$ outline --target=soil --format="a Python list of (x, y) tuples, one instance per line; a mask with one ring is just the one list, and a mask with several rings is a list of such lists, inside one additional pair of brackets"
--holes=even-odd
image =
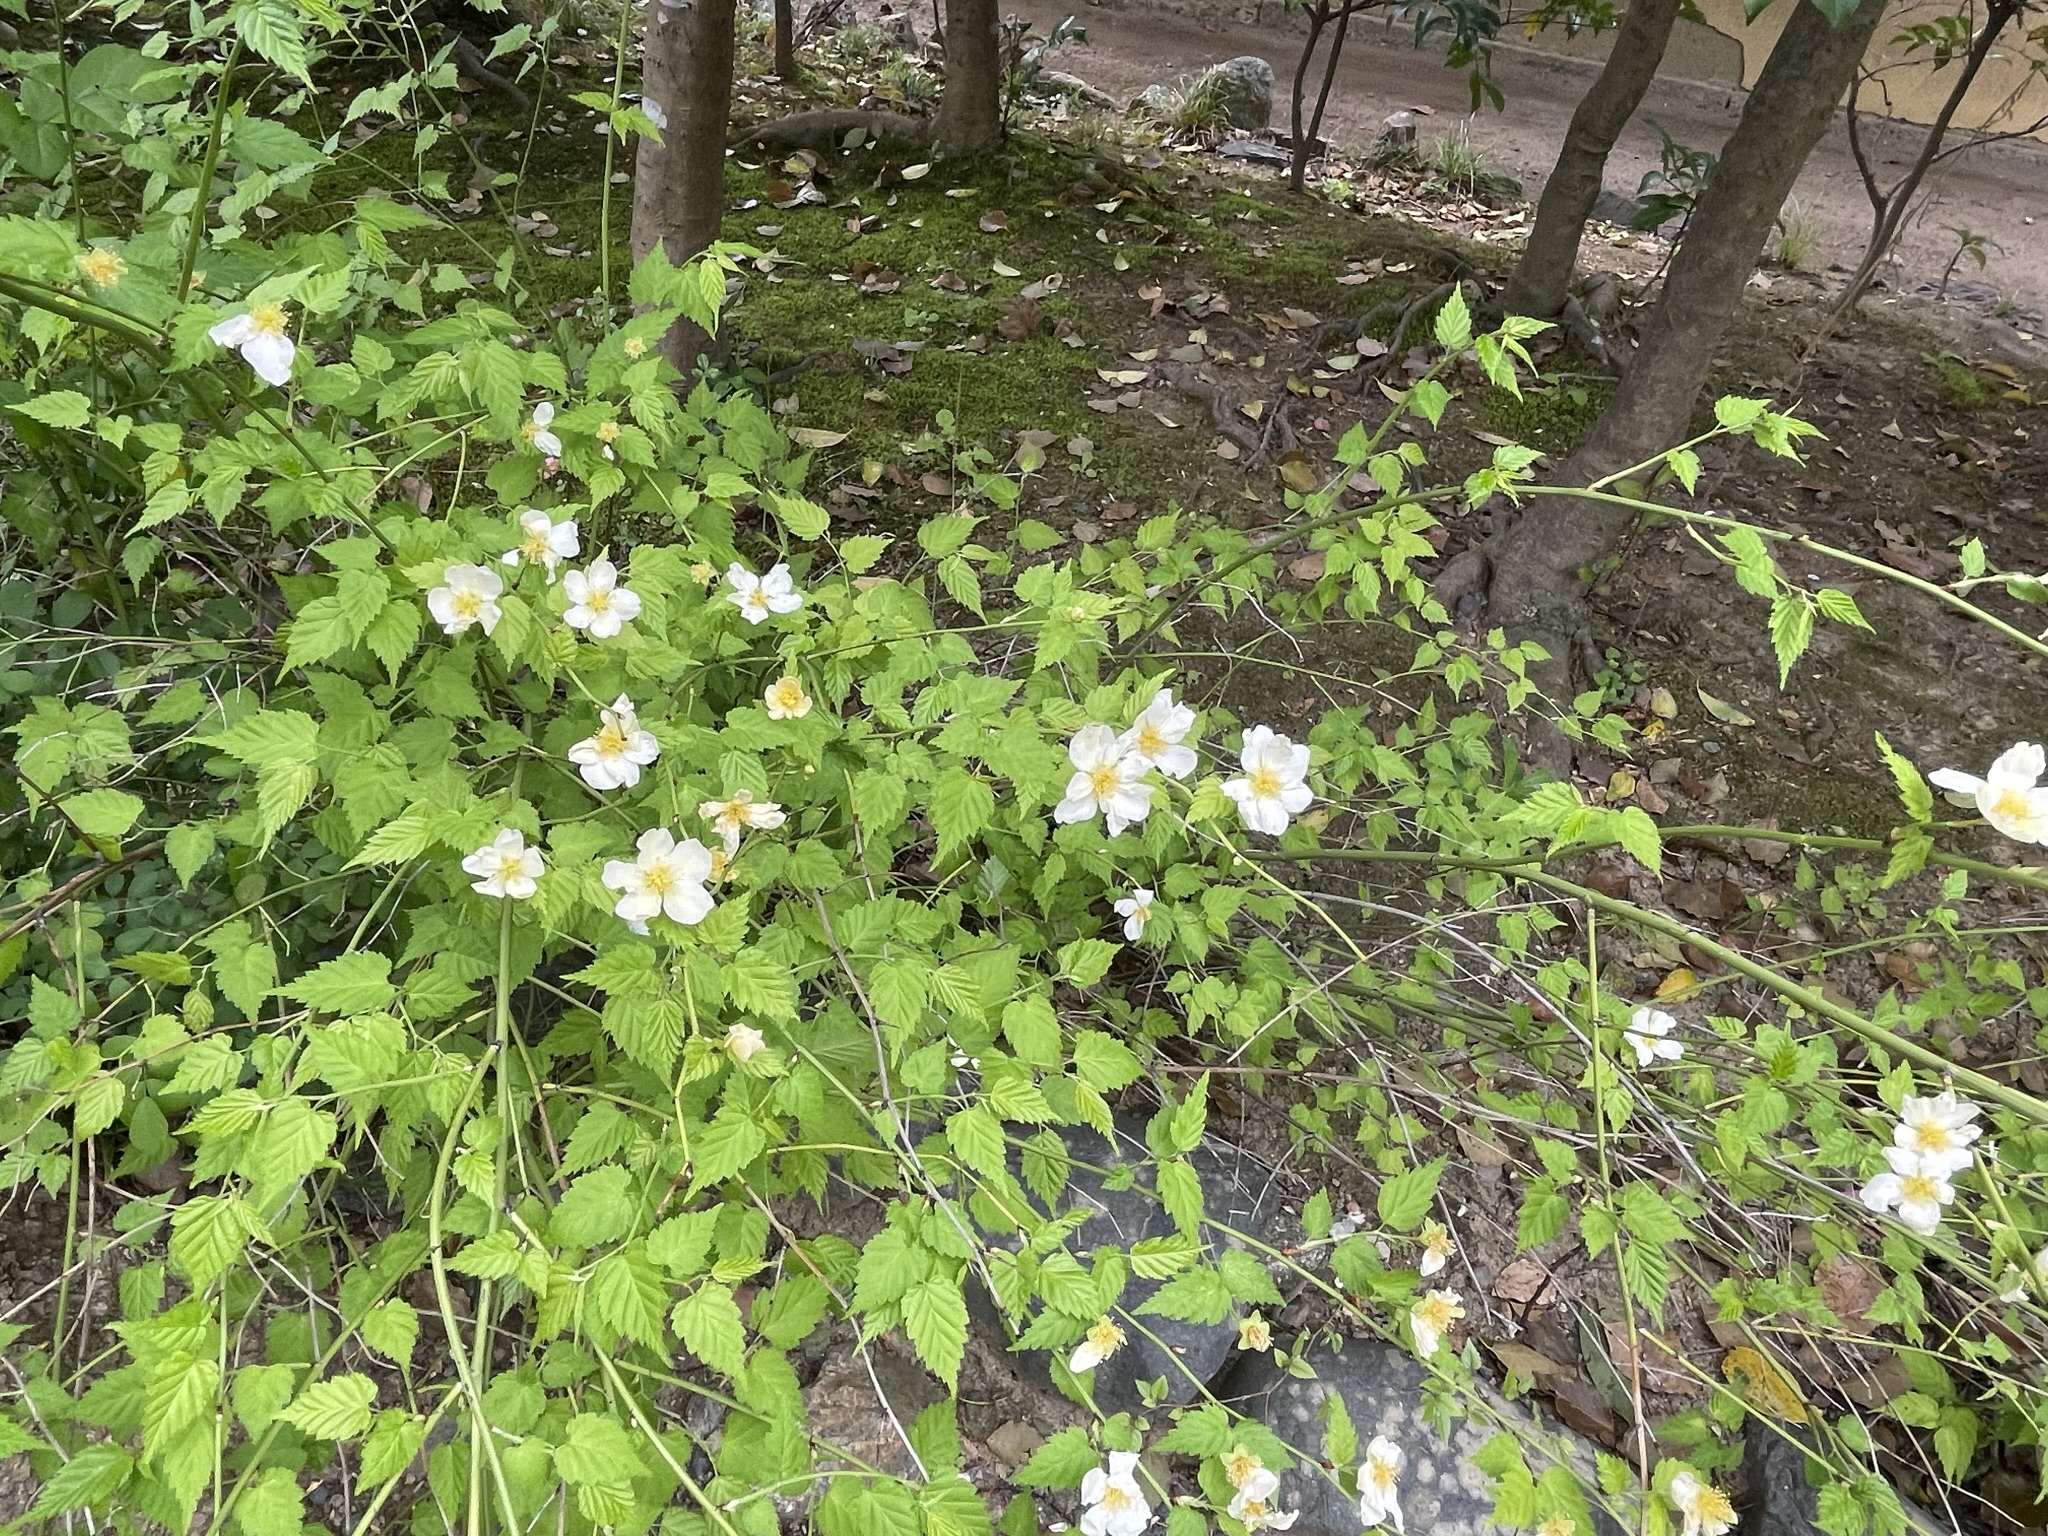
[[(1473, 112), (1466, 71), (1442, 67), (1440, 50), (1420, 50), (1380, 25), (1355, 25), (1340, 66), (1321, 136), (1341, 151), (1361, 151), (1379, 136), (1387, 113), (1424, 109), (1423, 139), (1464, 128), (1489, 166), (1522, 182), (1532, 200), (1538, 197), (1570, 118), (1591, 77), (1584, 67), (1508, 49), (1496, 50), (1492, 69), (1506, 106)], [(2048, 329), (2048, 146), (2029, 143), (1965, 152), (1938, 165), (1928, 178), (1929, 200), (1901, 239), (1898, 291), (1936, 284), (1958, 249), (1955, 227), (1986, 235), (1994, 247), (1982, 272), (1966, 258), (1955, 275), (1989, 306), (2002, 297), (2028, 312), (2035, 335)], [(1148, 84), (1174, 81), (1241, 53), (1266, 57), (1276, 71), (1274, 129), (1287, 132), (1287, 93), (1302, 39), (1294, 32), (1150, 9), (1096, 4), (1079, 12), (1089, 42), (1059, 51), (1057, 64), (1121, 101), (1135, 97)], [(1615, 148), (1607, 171), (1608, 190), (1629, 198), (1660, 164), (1661, 128), (1683, 146), (1717, 152), (1739, 117), (1741, 94), (1660, 81)], [(1859, 260), (1871, 226), (1870, 206), (1840, 116), (1798, 180), (1793, 199), (1817, 232), (1817, 251), (1807, 264), (1818, 270)], [(1879, 121), (1872, 151), (1880, 174), (1896, 181), (1919, 148), (1915, 130)], [(1071, 9), (1051, 0), (1020, 0), (1008, 8), (1046, 30)], [(1320, 78), (1321, 55), (1310, 80)]]

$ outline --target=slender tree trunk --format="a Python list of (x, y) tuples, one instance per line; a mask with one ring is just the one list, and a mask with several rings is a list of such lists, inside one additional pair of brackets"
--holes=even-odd
[[(729, 121), (735, 50), (735, 0), (696, 0), (688, 6), (650, 5), (644, 48), (643, 96), (667, 121), (659, 143), (643, 138), (637, 151), (631, 244), (636, 262), (660, 244), (671, 262), (680, 264), (708, 247), (720, 233), (725, 203), (725, 141)], [(696, 324), (682, 320), (664, 338), (663, 351), (686, 376), (694, 373), (699, 355), (710, 349), (711, 338)]]
[(1541, 197), (1524, 255), (1503, 296), (1503, 312), (1551, 320), (1562, 310), (1575, 268), (1582, 233), (1602, 189), (1606, 162), (1621, 132), (1639, 106), (1660, 65), (1683, 0), (1630, 0), (1604, 67), (1575, 110), (1566, 137)]
[[(1887, 0), (1866, 0), (1836, 28), (1811, 0), (1794, 0), (1794, 9), (1731, 135), (1670, 268), (1637, 353), (1614, 398), (1558, 474), (1561, 484), (1585, 485), (1645, 460), (1682, 439), (1717, 348), (1781, 207), (1849, 84), (1886, 7)], [(1546, 498), (1488, 546), (1482, 570), (1491, 579), (1485, 607), (1514, 636), (1539, 642), (1551, 659), (1531, 668), (1531, 680), (1560, 704), (1572, 698), (1569, 657), (1585, 623), (1580, 594), (1631, 520), (1627, 511), (1590, 500)], [(1530, 742), (1532, 757), (1553, 772), (1567, 766), (1569, 753), (1561, 737)], [(1447, 579), (1440, 597), (1450, 606), (1467, 600)]]
[(996, 0), (946, 0), (945, 53), (945, 84), (934, 132), (935, 149), (941, 156), (970, 157), (992, 150), (1001, 140), (1001, 69)]
[(794, 82), (797, 70), (796, 64), (794, 0), (773, 0), (773, 34), (774, 70), (779, 79), (785, 83)]
[[(1895, 242), (1923, 178), (1939, 156), (1947, 130), (2004, 28), (2020, 11), (2018, 0), (1989, 0), (1984, 24), (1975, 39), (1953, 86), (1910, 169), (1888, 193), (1879, 193), (1866, 169), (1866, 184), (1872, 192), (1875, 218), (1872, 235), (1859, 265), (1824, 323), (1819, 341), (1861, 301), (1885, 256)], [(1850, 107), (1853, 125), (1855, 104), (1852, 96)]]
[(1303, 111), (1307, 73), (1322, 32), (1331, 18), (1330, 0), (1316, 0), (1307, 17), (1308, 31), (1294, 72), (1292, 84), (1290, 126), (1292, 145), (1289, 179), (1291, 190), (1303, 191), (1306, 164), (1309, 156)]
[(1363, 6), (1356, 0), (1350, 0), (1339, 13), (1315, 106), (1307, 126), (1305, 137), (1297, 132), (1295, 149), (1290, 171), (1290, 181), (1294, 190), (1302, 191), (1306, 165), (1319, 139), (1320, 131), (1352, 15)]

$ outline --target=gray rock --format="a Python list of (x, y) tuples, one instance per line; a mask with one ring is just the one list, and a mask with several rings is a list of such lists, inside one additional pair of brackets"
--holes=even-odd
[(1753, 1415), (1746, 1427), (1741, 1473), (1742, 1495), (1738, 1502), (1743, 1536), (1818, 1536), (1818, 1490), (1809, 1483), (1806, 1473), (1807, 1451), (1781, 1427), (1769, 1425)]
[[(1406, 1458), (1399, 1484), (1407, 1536), (1477, 1536), (1498, 1530), (1489, 1519), (1494, 1506), (1491, 1480), (1473, 1463), (1478, 1450), (1504, 1426), (1513, 1430), (1535, 1475), (1559, 1459), (1572, 1465), (1589, 1494), (1597, 1490), (1592, 1447), (1567, 1431), (1538, 1423), (1523, 1406), (1493, 1397), (1488, 1406), (1500, 1423), (1483, 1418), (1456, 1422), (1448, 1443), (1424, 1419), (1422, 1397), (1425, 1373), (1409, 1353), (1375, 1341), (1350, 1340), (1340, 1353), (1320, 1343), (1304, 1351), (1315, 1378), (1301, 1379), (1281, 1370), (1270, 1354), (1246, 1355), (1216, 1389), (1228, 1406), (1262, 1422), (1288, 1444), (1313, 1451), (1321, 1449), (1324, 1431), (1323, 1404), (1333, 1394), (1344, 1402), (1363, 1450), (1377, 1434), (1398, 1443)], [(1309, 1472), (1288, 1477), (1281, 1503), (1301, 1510), (1293, 1536), (1359, 1536), (1359, 1508), (1328, 1478)], [(1622, 1527), (1596, 1506), (1595, 1516), (1600, 1536), (1622, 1536)]]
[(809, 1428), (817, 1438), (864, 1463), (902, 1478), (920, 1475), (906, 1437), (920, 1412), (945, 1398), (945, 1390), (906, 1349), (890, 1338), (873, 1339), (864, 1350), (857, 1348), (849, 1332), (842, 1330), (834, 1339), (834, 1350), (804, 1395)]
[(1265, 128), (1271, 120), (1275, 73), (1268, 60), (1245, 54), (1215, 65), (1179, 87), (1157, 84), (1146, 88), (1139, 101), (1149, 112), (1163, 112), (1177, 94), (1183, 96), (1203, 88), (1213, 89), (1225, 126), (1245, 133)]
[(1645, 203), (1641, 199), (1622, 195), (1604, 187), (1596, 199), (1592, 212), (1593, 218), (1611, 223), (1624, 228), (1631, 227), (1635, 218), (1643, 209)]
[(1292, 156), (1288, 150), (1274, 143), (1247, 138), (1234, 138), (1220, 145), (1216, 152), (1220, 157), (1245, 160), (1282, 167), (1291, 166)]
[(907, 12), (899, 12), (885, 6), (882, 11), (873, 21), (872, 25), (876, 33), (908, 54), (918, 51), (919, 41), (915, 19)]
[[(1147, 1189), (1108, 1187), (1103, 1171), (1129, 1163), (1149, 1186), (1143, 1165), (1150, 1162), (1143, 1119), (1118, 1115), (1115, 1148), (1093, 1130), (1069, 1127), (1058, 1132), (1075, 1164), (1054, 1215), (1087, 1207), (1094, 1212), (1069, 1239), (1068, 1249), (1080, 1254), (1108, 1244), (1125, 1249), (1144, 1239), (1174, 1233), (1174, 1222)], [(1146, 1333), (1126, 1326), (1127, 1343), (1094, 1371), (1093, 1393), (1104, 1412), (1134, 1411), (1143, 1406), (1139, 1383), (1165, 1380), (1167, 1403), (1188, 1404), (1223, 1369), (1236, 1349), (1237, 1323), (1233, 1316), (1207, 1326), (1154, 1315), (1141, 1317)], [(1200, 1178), (1207, 1215), (1235, 1229), (1255, 1233), (1267, 1227), (1279, 1208), (1271, 1170), (1237, 1148), (1206, 1141), (1188, 1158)], [(1001, 1322), (992, 1303), (975, 1288), (970, 1291), (971, 1310), (979, 1327), (999, 1334)], [(1162, 1282), (1135, 1279), (1127, 1285), (1120, 1305), (1134, 1313)], [(1044, 1374), (1048, 1354), (1028, 1350), (1020, 1356)]]

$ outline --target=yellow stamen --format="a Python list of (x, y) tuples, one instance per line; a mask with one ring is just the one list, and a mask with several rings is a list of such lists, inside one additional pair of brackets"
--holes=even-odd
[(1939, 1203), (1939, 1185), (1937, 1180), (1925, 1174), (1909, 1174), (1902, 1179), (1901, 1193), (1903, 1202), (1919, 1204)]
[(286, 330), (287, 318), (283, 306), (275, 304), (261, 304), (250, 309), (250, 319), (253, 326), (259, 333), (271, 336), (283, 336)]
[(1108, 764), (1088, 770), (1091, 789), (1095, 797), (1099, 799), (1107, 797), (1115, 791), (1119, 783), (1119, 772), (1116, 764)]
[(1249, 787), (1253, 798), (1264, 799), (1277, 797), (1281, 791), (1282, 781), (1279, 773), (1264, 767), (1250, 770), (1247, 776)]

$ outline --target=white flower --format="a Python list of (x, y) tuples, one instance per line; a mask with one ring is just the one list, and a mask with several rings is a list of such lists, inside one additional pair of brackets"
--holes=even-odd
[(629, 697), (621, 693), (610, 708), (602, 710), (599, 732), (569, 747), (567, 759), (578, 767), (585, 782), (595, 790), (613, 790), (632, 787), (640, 781), (642, 768), (655, 762), (660, 754), (656, 738), (638, 725), (636, 711)]
[(795, 591), (787, 564), (778, 563), (763, 576), (757, 577), (737, 561), (729, 566), (726, 578), (733, 590), (727, 594), (727, 600), (735, 605), (750, 624), (759, 624), (772, 615), (792, 612), (802, 605), (802, 596)]
[(1673, 1476), (1670, 1486), (1670, 1498), (1683, 1517), (1684, 1536), (1722, 1536), (1736, 1524), (1735, 1512), (1727, 1495), (1711, 1484), (1703, 1483), (1689, 1470), (1681, 1470)]
[(1124, 918), (1123, 931), (1127, 941), (1138, 942), (1151, 918), (1154, 893), (1150, 888), (1135, 887), (1129, 897), (1118, 899), (1114, 904), (1115, 913)]
[(650, 98), (644, 98), (641, 104), (643, 113), (658, 131), (665, 131), (668, 125), (666, 113), (659, 103)]
[(563, 577), (564, 591), (571, 605), (564, 615), (564, 621), (573, 628), (586, 630), (592, 639), (606, 639), (618, 636), (625, 623), (638, 617), (642, 608), (641, 597), (619, 584), (617, 567), (607, 559), (598, 559), (582, 571), (571, 571)]
[(714, 869), (709, 851), (693, 837), (678, 845), (670, 831), (657, 828), (643, 833), (635, 843), (639, 854), (634, 861), (608, 860), (601, 874), (604, 885), (621, 893), (614, 912), (643, 931), (646, 922), (659, 914), (687, 927), (701, 922), (715, 905), (705, 886)]
[(1974, 1155), (1969, 1149), (1981, 1134), (1981, 1128), (1972, 1123), (1980, 1113), (1979, 1107), (1960, 1100), (1951, 1089), (1930, 1097), (1907, 1097), (1902, 1100), (1899, 1123), (1894, 1130), (1894, 1146), (1916, 1155), (1927, 1169), (1949, 1175), (1969, 1167)]
[(1360, 1521), (1368, 1528), (1391, 1522), (1397, 1531), (1405, 1530), (1398, 1495), (1398, 1480), (1406, 1458), (1399, 1446), (1385, 1436), (1376, 1436), (1370, 1443), (1358, 1473)]
[(764, 692), (764, 702), (767, 714), (770, 720), (801, 719), (811, 711), (813, 701), (804, 690), (801, 680), (793, 675), (785, 675), (770, 685)]
[(1244, 825), (1251, 830), (1278, 836), (1285, 831), (1292, 817), (1308, 807), (1314, 798), (1306, 782), (1311, 750), (1261, 725), (1246, 731), (1240, 753), (1244, 775), (1224, 782), (1222, 791), (1237, 803)]
[(1923, 1236), (1933, 1236), (1941, 1223), (1941, 1207), (1953, 1201), (1956, 1193), (1948, 1180), (1949, 1169), (1945, 1163), (1930, 1163), (1905, 1148), (1895, 1146), (1884, 1149), (1889, 1169), (1869, 1180), (1858, 1195), (1864, 1207), (1880, 1215), (1896, 1206), (1899, 1219), (1909, 1229)]
[(529, 509), (521, 513), (519, 522), (522, 533), (519, 545), (501, 555), (501, 563), (510, 566), (525, 564), (544, 566), (549, 585), (555, 580), (557, 566), (562, 560), (575, 557), (580, 551), (578, 528), (574, 519), (554, 524), (543, 510)]
[(542, 401), (534, 406), (531, 418), (521, 429), (521, 436), (547, 458), (560, 458), (563, 450), (560, 438), (549, 429), (555, 415), (553, 403)]
[(699, 804), (699, 815), (711, 823), (720, 836), (728, 859), (738, 851), (744, 829), (773, 830), (786, 822), (786, 813), (780, 805), (769, 801), (755, 802), (751, 791), (742, 788), (735, 791), (727, 801), (707, 800)]
[(472, 564), (455, 564), (444, 568), (444, 585), (430, 590), (427, 601), (430, 613), (448, 635), (459, 634), (478, 624), (488, 637), (501, 617), (496, 600), (503, 592), (503, 582), (498, 573), (486, 567)]
[(2036, 787), (2048, 763), (2048, 755), (2038, 743), (2021, 742), (1997, 757), (1983, 780), (1949, 767), (1929, 774), (1930, 783), (1946, 792), (1954, 804), (1973, 805), (1994, 829), (2020, 842), (2048, 843), (2048, 788)]
[(1221, 1457), (1224, 1474), (1234, 1489), (1241, 1489), (1256, 1478), (1266, 1474), (1262, 1459), (1239, 1442)]
[(1110, 1451), (1106, 1468), (1091, 1469), (1084, 1477), (1080, 1492), (1085, 1508), (1078, 1524), (1085, 1536), (1138, 1536), (1152, 1521), (1152, 1510), (1133, 1473), (1139, 1459), (1137, 1453)]
[(1230, 1516), (1244, 1524), (1249, 1533), (1264, 1530), (1286, 1530), (1298, 1519), (1299, 1511), (1282, 1512), (1273, 1509), (1271, 1502), (1279, 1487), (1279, 1477), (1265, 1467), (1260, 1467), (1240, 1485), (1226, 1509)]
[(544, 872), (544, 861), (540, 849), (527, 847), (522, 832), (516, 829), (502, 829), (493, 841), (465, 858), (460, 865), (465, 873), (478, 877), (471, 888), (481, 895), (499, 899), (526, 900), (535, 895), (538, 879)]
[(745, 1063), (765, 1048), (765, 1040), (760, 1031), (743, 1024), (734, 1024), (729, 1028), (725, 1040), (725, 1048), (736, 1062)]
[(1449, 1257), (1456, 1252), (1456, 1245), (1445, 1227), (1438, 1221), (1428, 1220), (1422, 1230), (1423, 1255), (1419, 1267), (1419, 1273), (1424, 1279), (1443, 1271)]
[(1639, 1066), (1648, 1067), (1659, 1059), (1677, 1060), (1684, 1054), (1683, 1042), (1667, 1038), (1678, 1023), (1671, 1014), (1649, 1007), (1640, 1007), (1633, 1012), (1628, 1029), (1623, 1032), (1623, 1039), (1635, 1052)]
[(296, 349), (288, 333), (288, 314), (283, 305), (269, 303), (252, 306), (248, 311), (217, 323), (208, 332), (209, 339), (219, 346), (236, 348), (255, 373), (267, 383), (281, 387), (290, 381)]
[(1149, 812), (1153, 786), (1142, 781), (1148, 764), (1125, 754), (1115, 732), (1107, 725), (1092, 722), (1077, 731), (1069, 746), (1068, 757), (1076, 770), (1053, 814), (1056, 823), (1067, 824), (1090, 820), (1099, 812), (1105, 815), (1108, 833), (1112, 838), (1132, 824), (1144, 821)]
[(1170, 690), (1161, 688), (1121, 739), (1121, 749), (1172, 778), (1181, 779), (1196, 768), (1198, 759), (1194, 750), (1182, 743), (1196, 721), (1196, 712), (1183, 704), (1175, 704)]
[(1237, 1346), (1241, 1349), (1262, 1353), (1272, 1347), (1272, 1332), (1270, 1324), (1259, 1311), (1255, 1310), (1239, 1321)]
[(1459, 1292), (1434, 1289), (1426, 1293), (1410, 1312), (1409, 1321), (1419, 1355), (1425, 1360), (1433, 1356), (1442, 1345), (1444, 1335), (1456, 1320), (1465, 1316)]
[(1089, 1328), (1081, 1343), (1075, 1348), (1068, 1361), (1068, 1369), (1077, 1374), (1090, 1370), (1110, 1358), (1126, 1341), (1125, 1333), (1114, 1321), (1105, 1315)]

